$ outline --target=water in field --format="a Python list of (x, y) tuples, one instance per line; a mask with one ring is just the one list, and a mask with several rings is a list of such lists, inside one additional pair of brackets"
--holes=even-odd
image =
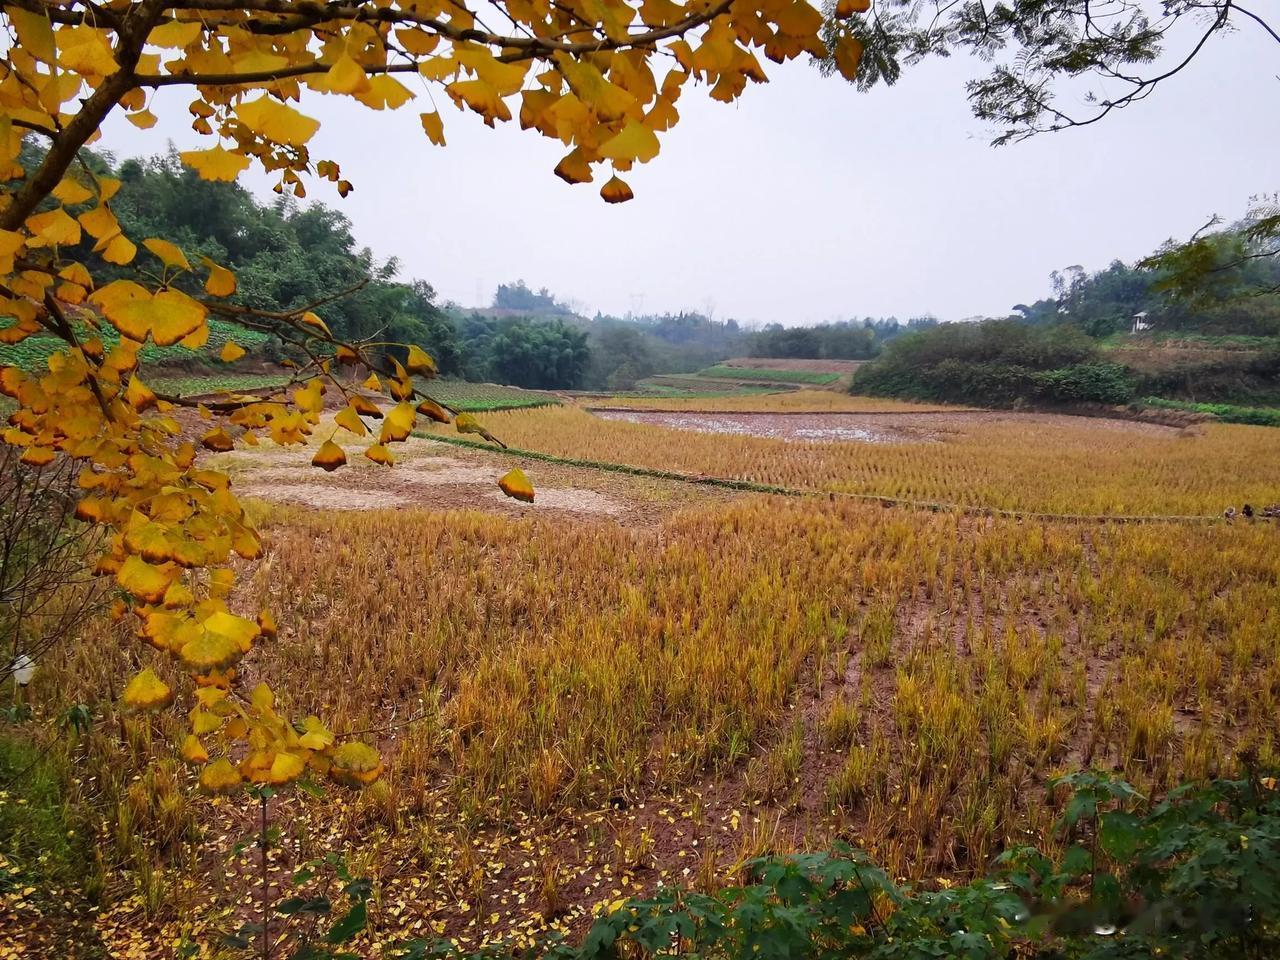
[(801, 441), (889, 443), (928, 439), (915, 429), (906, 430), (873, 422), (875, 418), (857, 414), (819, 413), (809, 414), (721, 413), (664, 412), (600, 410), (594, 413), (601, 418), (648, 424), (708, 433), (746, 435)]

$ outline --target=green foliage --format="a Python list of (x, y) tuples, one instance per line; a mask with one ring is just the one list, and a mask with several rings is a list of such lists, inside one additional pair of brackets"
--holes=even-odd
[(77, 831), (79, 824), (65, 800), (68, 774), (63, 751), (39, 746), (18, 734), (0, 733), (0, 862), (0, 893), (10, 892), (34, 883), (46, 887), (51, 881), (61, 885), (80, 887), (94, 874), (88, 835)]
[(1128, 402), (1133, 396), (1134, 388), (1130, 375), (1124, 367), (1115, 363), (1089, 362), (1037, 373), (1033, 377), (1036, 395), (1054, 403), (1089, 403), (1122, 404)]
[(1141, 372), (1138, 387), (1139, 393), (1195, 401), (1229, 402), (1242, 405), (1263, 405), (1280, 404), (1280, 349), (1271, 341), (1271, 348), (1256, 352), (1232, 351), (1205, 361), (1177, 363), (1161, 369)]
[(261, 374), (226, 372), (216, 372), (196, 373), (156, 377), (148, 384), (152, 389), (165, 393), (186, 396), (197, 396), (203, 394), (229, 392), (244, 392), (282, 386), (290, 380), (286, 374)]
[(467, 380), (500, 382), (533, 389), (569, 389), (580, 385), (590, 357), (586, 333), (562, 320), (538, 321), (525, 318), (496, 318), (475, 313), (460, 319), (456, 327), (461, 345), (460, 369)]
[(910, 319), (904, 326), (896, 318), (878, 319), (868, 317), (860, 321), (852, 320), (807, 327), (785, 327), (779, 324), (769, 324), (751, 337), (750, 354), (757, 357), (826, 359), (869, 359), (877, 354), (882, 344), (905, 332), (927, 329), (937, 325), (938, 321), (929, 315)]
[(528, 287), (523, 279), (511, 283), (501, 284), (497, 287), (492, 305), (497, 310), (513, 311), (526, 316), (569, 315), (572, 311), (568, 306), (562, 303), (544, 287), (535, 292)]
[[(191, 258), (206, 256), (235, 272), (239, 288), (234, 301), (262, 310), (285, 311), (326, 300), (346, 290), (351, 293), (315, 308), (338, 338), (352, 340), (376, 336), (378, 340), (419, 345), (434, 357), (442, 373), (457, 373), (459, 356), (454, 327), (435, 303), (435, 291), (425, 282), (396, 283), (397, 261), (377, 261), (369, 249), (359, 247), (344, 214), (317, 202), (304, 207), (283, 196), (264, 206), (239, 184), (204, 180), (172, 152), (144, 160), (125, 160), (114, 172), (124, 183), (111, 205), (126, 235), (140, 239), (157, 237), (177, 243)], [(80, 253), (100, 284), (118, 277), (132, 276), (132, 268), (111, 265), (86, 249)], [(248, 331), (236, 333), (236, 340), (248, 348), (253, 340)], [(96, 156), (90, 161), (105, 169), (111, 168), (105, 159)]]
[(823, 385), (832, 383), (839, 379), (839, 374), (835, 373), (801, 370), (786, 370), (749, 367), (724, 366), (718, 365), (699, 371), (698, 376), (705, 378), (722, 378), (740, 380), (753, 380), (783, 383), (795, 383)]
[(589, 389), (618, 391), (630, 389), (653, 374), (681, 374), (690, 373), (746, 351), (749, 338), (734, 319), (719, 321), (696, 312), (621, 318), (598, 314), (587, 324), (591, 359), (582, 384)]
[[(288, 937), (294, 942), (289, 960), (355, 960), (359, 955), (342, 949), (366, 929), (368, 921), (368, 902), (372, 894), (372, 885), (369, 879), (352, 875), (344, 858), (333, 852), (299, 865), (290, 878), (294, 893), (275, 902), (272, 912), (276, 915), (266, 926), (267, 953), (273, 953), (271, 946)], [(264, 921), (245, 922), (237, 931), (223, 937), (223, 947), (256, 956), (264, 939)], [(319, 891), (335, 887), (335, 898)], [(261, 836), (259, 845), (269, 845), (268, 837)]]
[(526, 408), (559, 404), (558, 400), (552, 396), (515, 387), (486, 383), (474, 383), (451, 379), (438, 379), (430, 382), (429, 387), (424, 386), (433, 398), (455, 410), (470, 412), (482, 412), (498, 410)]
[(1147, 397), (1142, 402), (1149, 406), (1166, 409), (1185, 410), (1194, 412), (1212, 414), (1224, 422), (1248, 424), (1252, 425), (1280, 427), (1280, 409), (1257, 407), (1236, 406), (1228, 404), (1187, 402), (1156, 397)]
[[(233, 340), (252, 354), (269, 351), (272, 337), (223, 320), (209, 319), (209, 341), (204, 347), (194, 350), (179, 346), (159, 347), (149, 341), (140, 352), (143, 360), (149, 363), (183, 365), (194, 363), (218, 364), (218, 354), (226, 342)], [(66, 345), (63, 341), (47, 336), (32, 336), (15, 345), (0, 344), (0, 364), (17, 366), (26, 371), (42, 373), (47, 371), (47, 360), (50, 355)], [(90, 336), (98, 336), (109, 351), (119, 340), (118, 331), (105, 323), (100, 331), (91, 331), (87, 325), (80, 324), (76, 334), (85, 340)]]
[(1165, 2), (1155, 9), (1139, 0), (1111, 0), (1103, 5), (1077, 0), (1027, 0), (1004, 4), (959, 4), (942, 0), (883, 0), (858, 6), (832, 1), (823, 6), (827, 17), (822, 33), (830, 52), (819, 63), (825, 73), (837, 72), (836, 41), (847, 36), (858, 41), (863, 52), (855, 71), (838, 71), (863, 90), (896, 83), (903, 69), (932, 56), (945, 57), (968, 54), (988, 65), (989, 73), (968, 81), (966, 91), (973, 114), (996, 131), (995, 145), (1021, 140), (1039, 133), (1093, 124), (1153, 94), (1158, 84), (1190, 66), (1210, 40), (1236, 30), (1274, 33), (1263, 16), (1224, 0)]
[[(1058, 827), (1061, 843), (1052, 855), (1031, 847), (1014, 848), (1001, 855), (990, 875), (960, 886), (921, 890), (898, 886), (863, 853), (842, 845), (827, 853), (757, 859), (746, 866), (752, 882), (711, 895), (662, 886), (653, 897), (627, 900), (596, 920), (579, 947), (552, 940), (542, 951), (543, 960), (594, 960), (683, 955), (711, 960), (831, 960), (850, 957), (884, 960), (943, 958), (998, 960), (1014, 956), (1062, 960), (1117, 960), (1160, 956), (1204, 960), (1275, 956), (1280, 946), (1280, 801), (1273, 778), (1214, 781), (1201, 787), (1182, 787), (1152, 805), (1121, 779), (1084, 770), (1050, 784), (1071, 791)], [(402, 943), (391, 955), (401, 960), (456, 960), (462, 955), (447, 943)], [(507, 955), (497, 947), (469, 956), (478, 960)]]
[(853, 392), (947, 402), (960, 402), (999, 406), (1026, 404), (1127, 403), (1133, 398), (1134, 387), (1129, 373), (1121, 365), (1101, 361), (1094, 342), (1072, 325), (1038, 326), (1014, 320), (991, 320), (978, 323), (946, 324), (892, 341), (878, 360), (858, 370), (853, 379)]

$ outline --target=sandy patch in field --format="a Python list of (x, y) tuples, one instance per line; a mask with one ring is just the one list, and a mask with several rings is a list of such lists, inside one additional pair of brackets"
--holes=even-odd
[(385, 490), (367, 490), (320, 482), (316, 483), (295, 483), (255, 484), (239, 488), (241, 495), (282, 503), (289, 503), (325, 510), (369, 510), (411, 505), (413, 500)]
[(350, 463), (329, 474), (310, 465), (314, 449), (264, 447), (239, 451), (218, 458), (217, 466), (232, 473), (237, 492), (248, 497), (324, 510), (355, 511), (417, 507), (439, 510), (473, 509), (526, 517), (544, 513), (634, 522), (649, 519), (652, 508), (610, 488), (609, 494), (572, 483), (587, 476), (563, 472), (534, 470), (535, 503), (529, 504), (506, 497), (497, 487), (498, 479), (515, 464), (480, 454), (467, 458), (433, 453), (440, 447), (418, 439), (396, 447), (397, 462), (391, 469), (366, 462), (355, 444), (347, 449)]
[[(617, 517), (626, 513), (628, 509), (627, 505), (609, 496), (590, 489), (566, 488), (549, 488), (536, 491), (534, 504), (521, 504), (517, 502), (517, 507), (530, 512), (540, 508)], [(500, 491), (493, 491), (488, 494), (489, 499), (510, 502)]]

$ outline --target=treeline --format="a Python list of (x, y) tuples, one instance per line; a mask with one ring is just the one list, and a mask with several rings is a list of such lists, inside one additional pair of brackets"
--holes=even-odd
[(951, 323), (898, 339), (889, 345), (877, 361), (859, 370), (852, 381), (855, 392), (945, 402), (972, 402), (1006, 407), (1023, 403), (1064, 404), (1090, 402), (1122, 405), (1135, 396), (1135, 386), (1128, 371), (1118, 364), (1104, 361), (1093, 339), (1070, 325), (1036, 326), (1016, 320), (1004, 319), (973, 323)]
[(1008, 318), (942, 325), (891, 341), (876, 361), (858, 371), (852, 387), (857, 392), (908, 398), (1002, 406), (1025, 404), (1056, 405), (1083, 403), (1122, 404), (1154, 397), (1180, 401), (1261, 405), (1280, 404), (1280, 261), (1273, 242), (1254, 242), (1246, 224), (1181, 247), (1169, 245), (1133, 267), (1118, 261), (1090, 275), (1077, 266), (1051, 275), (1055, 296), (1017, 306)]
[(1193, 300), (1170, 296), (1165, 271), (1153, 266), (1127, 265), (1117, 259), (1103, 270), (1089, 274), (1077, 265), (1050, 274), (1055, 296), (1012, 307), (1012, 316), (1036, 324), (1070, 323), (1096, 339), (1131, 331), (1136, 317), (1147, 329), (1167, 334), (1190, 333), (1212, 336), (1280, 336), (1280, 260), (1267, 256), (1256, 256), (1232, 243), (1216, 251), (1223, 264)]
[[(263, 203), (238, 184), (204, 181), (171, 150), (159, 156), (118, 162), (109, 155), (85, 153), (96, 173), (117, 177), (123, 184), (111, 204), (126, 235), (139, 240), (155, 236), (177, 243), (193, 262), (206, 256), (237, 274), (237, 302), (269, 311), (289, 311), (313, 304), (337, 337), (350, 340), (375, 340), (420, 345), (435, 358), (442, 375), (545, 389), (627, 390), (655, 373), (689, 373), (741, 355), (849, 359), (868, 359), (897, 334), (937, 323), (930, 317), (901, 323), (895, 318), (854, 320), (805, 328), (770, 326), (751, 332), (733, 319), (717, 320), (694, 310), (625, 318), (600, 314), (590, 319), (576, 315), (570, 303), (545, 287), (534, 288), (521, 279), (498, 285), (490, 309), (468, 311), (440, 301), (430, 282), (401, 278), (397, 259), (380, 260), (355, 240), (350, 221), (340, 212), (319, 202), (304, 206), (288, 195)], [(126, 276), (126, 268), (104, 262), (88, 242), (76, 254), (104, 281)], [(278, 340), (257, 347), (250, 359), (280, 361), (288, 351)], [(193, 273), (177, 279), (176, 284), (198, 294), (201, 277)], [(211, 355), (195, 353), (187, 365), (213, 363)]]
[[(356, 243), (349, 220), (338, 211), (317, 203), (306, 207), (285, 196), (264, 205), (238, 184), (206, 181), (181, 163), (174, 151), (144, 160), (127, 159), (117, 165), (109, 156), (89, 155), (88, 162), (123, 182), (111, 204), (125, 234), (139, 240), (155, 236), (177, 243), (194, 263), (203, 255), (237, 273), (237, 301), (262, 310), (285, 311), (326, 300), (317, 310), (336, 335), (349, 340), (370, 338), (421, 345), (434, 355), (443, 371), (457, 371), (461, 361), (451, 323), (437, 304), (435, 290), (423, 280), (399, 281), (397, 260), (377, 260), (369, 249)], [(101, 281), (126, 276), (129, 269), (103, 262), (87, 246), (77, 254)], [(189, 276), (175, 282), (197, 293), (200, 278)], [(281, 359), (279, 343), (267, 346), (267, 359)]]
[(1280, 342), (1255, 350), (1207, 352), (1208, 360), (1150, 367), (1120, 362), (1128, 351), (1109, 350), (1072, 323), (1038, 325), (1007, 318), (971, 323), (949, 323), (890, 342), (877, 360), (856, 372), (851, 389), (857, 393), (924, 400), (999, 406), (1036, 405), (1067, 405), (1083, 403), (1125, 404), (1149, 397), (1261, 405), (1280, 404)]
[(813, 359), (865, 360), (877, 356), (883, 344), (905, 332), (929, 329), (939, 324), (938, 318), (921, 315), (903, 324), (895, 317), (842, 321), (809, 327), (785, 327), (776, 323), (770, 324), (751, 336), (749, 355), (756, 357)]

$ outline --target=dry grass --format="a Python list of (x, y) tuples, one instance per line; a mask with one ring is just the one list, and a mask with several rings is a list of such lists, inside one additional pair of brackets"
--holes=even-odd
[[(1229, 768), (1244, 747), (1273, 764), (1280, 679), (1280, 539), (1269, 525), (1091, 527), (978, 520), (849, 504), (756, 497), (682, 512), (658, 529), (409, 510), (335, 514), (272, 506), (262, 517), (269, 550), (239, 601), (246, 612), (268, 604), (279, 614), (280, 639), (255, 651), (250, 676), (270, 678), (296, 712), (318, 711), (344, 730), (376, 729), (390, 768), (384, 784), (362, 796), (295, 803), (284, 818), (290, 857), (305, 858), (327, 842), (346, 848), (382, 891), (374, 922), (380, 936), (439, 928), (470, 941), (577, 923), (597, 904), (664, 879), (709, 885), (761, 849), (820, 845), (838, 834), (856, 839), (902, 876), (962, 875), (1054, 818), (1040, 787), (1048, 774), (1083, 764), (1111, 765), (1148, 788)], [(157, 938), (174, 934), (162, 905), (194, 884), (205, 912), (231, 908), (238, 888), (217, 854), (237, 836), (225, 805), (212, 810), (175, 799), (173, 764), (148, 774), (139, 764), (167, 753), (183, 718), (170, 716), (155, 731), (134, 720), (124, 747), (102, 726), (98, 755), (129, 815), (108, 831), (128, 840), (152, 887), (119, 902), (125, 912), (151, 902)], [(45, 675), (61, 698), (101, 698), (128, 668), (92, 649)], [(212, 826), (201, 865), (158, 872), (163, 854), (196, 818)]]
[[(865, 846), (898, 876), (968, 876), (1006, 847), (1032, 837), (1052, 845), (1046, 776), (1089, 764), (1117, 769), (1146, 790), (1230, 769), (1245, 748), (1272, 766), (1280, 760), (1274, 720), (1280, 698), (1280, 533), (1271, 523), (1120, 525), (1045, 523), (893, 509), (836, 499), (748, 497), (663, 510), (641, 525), (555, 513), (525, 517), (419, 508), (341, 512), (252, 503), (268, 549), (233, 600), (239, 612), (276, 611), (280, 637), (254, 649), (245, 680), (269, 679), (292, 714), (319, 713), (341, 731), (372, 731), (387, 761), (387, 777), (368, 792), (275, 800), (284, 841), (270, 867), (282, 879), (296, 863), (336, 848), (377, 885), (371, 923), (376, 940), (444, 932), (466, 943), (580, 929), (597, 906), (666, 881), (713, 887), (763, 851), (820, 847), (839, 836)], [(576, 408), (487, 415), (487, 425), (517, 447), (780, 483), (1036, 509), (1207, 512), (1226, 502), (1279, 500), (1276, 446), (1264, 429), (1213, 425), (1194, 437), (1101, 423), (975, 424), (936, 444), (811, 444), (697, 434), (596, 419)], [(102, 716), (74, 753), (73, 801), (97, 806), (104, 940), (151, 956), (184, 932), (206, 942), (244, 912), (245, 871), (255, 871), (252, 848), (228, 854), (253, 828), (240, 803), (199, 798), (173, 753), (190, 703), (154, 719), (115, 716), (111, 703), (138, 665), (128, 622), (94, 629), (119, 632), (119, 643), (65, 647), (37, 678), (39, 703), (98, 703)], [(236, 465), (237, 483), (308, 457), (260, 452)], [(418, 470), (436, 445), (419, 441), (396, 470)]]
[(511, 446), (572, 458), (583, 458), (786, 486), (971, 506), (1061, 514), (1219, 515), (1228, 505), (1280, 503), (1280, 444), (1267, 428), (1211, 424), (1190, 432), (1118, 421), (1057, 417), (1036, 421), (957, 423), (939, 442), (891, 444), (793, 442), (778, 439), (707, 434), (597, 418), (578, 408), (556, 408), (487, 415), (487, 426)]

